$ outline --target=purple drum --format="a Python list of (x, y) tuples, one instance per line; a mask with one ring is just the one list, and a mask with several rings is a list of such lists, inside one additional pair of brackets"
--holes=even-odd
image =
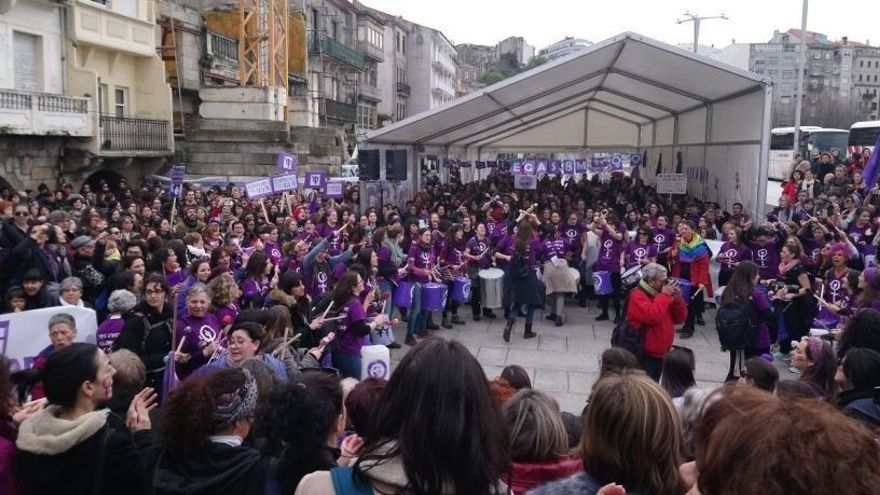
[(403, 308), (410, 308), (412, 304), (413, 294), (416, 285), (414, 282), (406, 281), (400, 281), (393, 297), (393, 302), (395, 306)]
[(471, 289), (471, 281), (469, 277), (458, 276), (460, 277), (455, 277), (453, 284), (451, 297), (454, 302), (461, 304), (469, 302)]
[(820, 328), (828, 330), (836, 328), (840, 321), (839, 317), (823, 306), (820, 309), (813, 322), (813, 328)]
[(694, 288), (693, 284), (688, 280), (681, 278), (675, 278), (679, 284), (681, 291), (682, 298), (689, 303), (693, 294)]
[(423, 310), (433, 312), (442, 311), (446, 305), (447, 291), (447, 287), (445, 284), (431, 283), (422, 284), (421, 301), (421, 306)]
[(596, 271), (592, 273), (593, 287), (596, 295), (607, 295), (613, 293), (613, 288), (610, 271)]

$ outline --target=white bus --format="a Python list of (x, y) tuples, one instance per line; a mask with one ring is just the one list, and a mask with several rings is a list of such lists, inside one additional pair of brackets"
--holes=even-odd
[[(814, 126), (801, 126), (800, 131), (800, 143), (797, 150), (805, 159), (809, 159), (810, 154), (814, 151), (822, 152), (837, 148), (841, 155), (846, 155), (847, 145), (849, 137), (849, 131), (842, 129), (823, 128)], [(794, 127), (771, 129), (770, 162), (768, 176), (771, 180), (783, 181), (787, 179), (793, 165), (794, 153)]]
[(856, 122), (851, 126), (848, 144), (848, 150), (849, 154), (860, 152), (864, 149), (872, 150), (876, 144), (880, 133), (880, 120), (875, 121), (870, 121)]

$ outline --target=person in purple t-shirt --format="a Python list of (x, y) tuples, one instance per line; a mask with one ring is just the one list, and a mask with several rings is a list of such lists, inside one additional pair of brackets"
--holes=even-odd
[(326, 222), (321, 224), (316, 227), (316, 234), (320, 237), (327, 239), (331, 256), (335, 256), (341, 253), (344, 249), (342, 231), (337, 224), (338, 220), (338, 212), (334, 209), (329, 209), (326, 214)]
[(584, 250), (586, 228), (581, 222), (577, 213), (572, 212), (568, 216), (567, 222), (558, 227), (561, 233), (563, 238), (567, 239), (571, 247), (572, 255), (571, 266), (579, 270), (580, 277), (577, 294), (578, 302), (581, 307), (586, 307), (586, 279), (585, 268), (582, 255)]
[(634, 267), (656, 262), (657, 252), (655, 245), (651, 244), (651, 236), (652, 232), (646, 227), (638, 227), (636, 239), (628, 243), (622, 255), (622, 264), (626, 270)]
[(365, 282), (357, 272), (349, 271), (338, 281), (333, 290), (333, 306), (342, 308), (338, 315), (342, 317), (337, 323), (336, 337), (338, 344), (332, 352), (332, 365), (346, 376), (361, 379), (361, 350), (365, 337), (369, 336), (372, 330), (383, 327), (387, 322), (385, 314), (378, 314), (369, 322), (362, 302), (359, 296), (365, 289)]
[(423, 335), (426, 330), (437, 329), (428, 326), (428, 317), (429, 313), (421, 309), (421, 285), (433, 281), (439, 281), (440, 277), (437, 271), (437, 259), (433, 244), (433, 238), (431, 230), (423, 227), (419, 232), (417, 238), (407, 255), (407, 265), (409, 269), (409, 281), (415, 284), (410, 308), (407, 328), (406, 345), (416, 345), (415, 334)]
[(464, 275), (465, 265), (464, 252), (466, 247), (463, 230), (461, 224), (453, 224), (448, 229), (443, 247), (438, 260), (444, 282), (447, 286), (447, 291), (446, 305), (443, 310), (441, 326), (447, 329), (451, 329), (453, 324), (463, 325), (465, 321), (458, 316), (458, 304), (451, 296), (454, 289), (455, 278)]
[(255, 252), (250, 257), (245, 268), (245, 279), (242, 284), (242, 297), (243, 307), (248, 308), (261, 309), (265, 306), (266, 298), (270, 289), (277, 285), (277, 276), (273, 277), (272, 275), (274, 267), (265, 253), (259, 252)]
[(541, 226), (544, 239), (538, 242), (535, 250), (537, 257), (543, 264), (543, 276), (547, 295), (552, 295), (553, 304), (550, 314), (544, 318), (555, 322), (556, 326), (563, 326), (562, 316), (565, 294), (577, 292), (577, 282), (569, 270), (568, 260), (572, 257), (571, 247), (568, 240), (562, 236), (562, 232), (552, 221)]
[(600, 215), (598, 223), (594, 224), (593, 230), (598, 238), (597, 248), (599, 252), (597, 260), (593, 266), (593, 279), (597, 278), (599, 272), (608, 272), (612, 285), (610, 294), (599, 295), (600, 315), (595, 319), (599, 321), (609, 320), (609, 301), (613, 306), (615, 313), (615, 323), (619, 322), (621, 315), (620, 299), (621, 295), (620, 259), (626, 240), (626, 233), (625, 226), (621, 224), (613, 212), (609, 212), (607, 216)]
[(758, 267), (761, 280), (764, 281), (776, 280), (779, 276), (779, 272), (778, 268), (779, 262), (780, 241), (775, 230), (770, 227), (765, 226), (752, 232), (752, 239), (746, 243), (752, 252), (752, 259)]
[(279, 228), (269, 225), (262, 228), (260, 237), (263, 243), (263, 250), (268, 256), (270, 261), (274, 266), (278, 266), (282, 260), (282, 247), (278, 240), (279, 238)]
[(137, 303), (137, 299), (135, 295), (128, 290), (120, 289), (112, 292), (108, 300), (107, 309), (110, 314), (109, 318), (100, 324), (96, 333), (97, 345), (108, 354), (112, 351), (112, 346), (120, 334), (125, 322), (122, 316), (133, 308)]
[(222, 344), (223, 334), (221, 326), (215, 316), (209, 312), (209, 299), (206, 286), (197, 284), (190, 288), (186, 296), (187, 313), (178, 319), (175, 326), (175, 335), (179, 350), (175, 349), (176, 370), (179, 379), (185, 379), (197, 369), (208, 362)]
[(653, 231), (651, 242), (654, 245), (657, 252), (657, 262), (663, 266), (668, 266), (668, 256), (671, 251), (673, 243), (675, 239), (675, 232), (668, 227), (668, 222), (667, 217), (661, 215), (657, 217), (656, 226)]
[(720, 265), (718, 279), (720, 288), (726, 286), (733, 272), (738, 264), (746, 260), (752, 260), (753, 255), (750, 249), (742, 241), (742, 232), (740, 228), (735, 226), (729, 226), (725, 231), (726, 240), (722, 245), (715, 259)]
[(482, 224), (477, 224), (475, 228), (475, 235), (467, 242), (464, 256), (467, 261), (467, 271), (471, 281), (471, 308), (474, 321), (480, 321), (483, 316), (492, 319), (497, 317), (491, 309), (481, 307), (482, 287), (479, 275), (480, 270), (488, 269), (491, 265), (492, 261), (490, 254), (491, 242), (487, 235), (486, 225)]

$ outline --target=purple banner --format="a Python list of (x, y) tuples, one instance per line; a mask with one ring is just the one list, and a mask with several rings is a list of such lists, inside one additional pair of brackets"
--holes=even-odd
[(536, 166), (535, 171), (537, 175), (546, 174), (547, 174), (547, 161), (543, 160), (538, 160)]
[(278, 152), (276, 159), (276, 165), (278, 169), (284, 172), (289, 173), (296, 174), (298, 163), (298, 156), (294, 154), (291, 154), (283, 152)]
[(172, 167), (171, 174), (171, 182), (172, 184), (170, 193), (171, 197), (180, 197), (182, 189), (182, 185), (185, 179), (185, 175), (186, 165), (177, 165)]
[(559, 175), (561, 170), (561, 161), (557, 160), (553, 160), (549, 162), (547, 172), (550, 174), (555, 175)]
[(462, 161), (459, 163), (459, 167), (462, 168), (471, 168), (471, 162), (469, 161)]
[(305, 175), (305, 182), (304, 187), (315, 190), (323, 190), (326, 179), (326, 175), (322, 172), (307, 172)]
[(531, 160), (526, 160), (523, 164), (522, 171), (522, 175), (535, 175), (536, 173), (535, 162)]
[(510, 171), (511, 175), (521, 175), (523, 172), (523, 162), (519, 160), (515, 160), (511, 163), (510, 167)]
[(584, 174), (588, 172), (587, 160), (583, 159), (579, 159), (574, 161), (574, 169), (575, 173), (580, 174)]
[(562, 173), (566, 175), (573, 175), (575, 172), (575, 162), (572, 160), (563, 160), (562, 163)]
[(486, 162), (484, 161), (475, 161), (475, 168), (479, 169), (483, 169), (486, 168)]

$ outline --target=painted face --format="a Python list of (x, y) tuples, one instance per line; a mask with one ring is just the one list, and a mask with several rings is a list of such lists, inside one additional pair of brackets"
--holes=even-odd
[(98, 350), (96, 357), (97, 373), (94, 382), (91, 382), (92, 386), (91, 389), (93, 393), (91, 398), (93, 403), (102, 403), (112, 398), (113, 392), (113, 379), (116, 372), (115, 368), (111, 365), (108, 357), (103, 351)]

